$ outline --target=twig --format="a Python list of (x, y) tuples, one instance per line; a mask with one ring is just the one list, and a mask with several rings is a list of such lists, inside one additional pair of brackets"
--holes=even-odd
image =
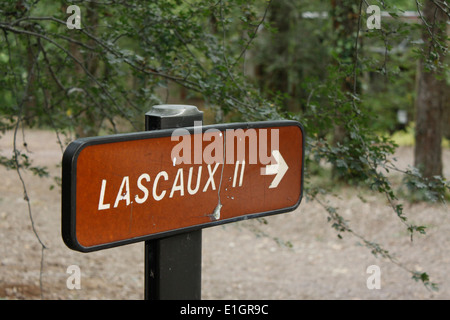
[(259, 22), (256, 26), (254, 31), (248, 42), (246, 44), (240, 54), (235, 61), (232, 67), (236, 64), (245, 53), (250, 45), (256, 37), (257, 33), (257, 32), (262, 24), (265, 20), (269, 8), (272, 2), (272, 0), (269, 0), (264, 12), (262, 19)]
[[(118, 104), (115, 98), (111, 94), (98, 80), (94, 75), (92, 75), (82, 62), (66, 49), (58, 43), (45, 35), (31, 31), (18, 29), (14, 28), (7, 24), (0, 23), (0, 28), (8, 30), (14, 33), (26, 34), (43, 39), (51, 43), (62, 51), (82, 68), (86, 75), (98, 85), (106, 95), (113, 103), (118, 111), (126, 118), (125, 114), (121, 107)], [(130, 124), (137, 130), (136, 126), (132, 123)]]
[(438, 2), (440, 1), (432, 0), (431, 0), (436, 6), (450, 18), (450, 9), (446, 3), (447, 2), (442, 2), (446, 7), (447, 5), (447, 10), (441, 6), (442, 5)]
[(417, 281), (417, 280), (421, 280), (427, 290), (438, 290), (438, 285), (430, 281), (428, 275), (425, 273), (420, 273), (409, 268), (402, 263), (395, 257), (377, 243), (368, 240), (358, 233), (351, 229), (349, 227), (345, 222), (342, 217), (333, 210), (319, 199), (318, 199), (317, 195), (313, 195), (312, 199), (317, 201), (327, 212), (331, 221), (332, 221), (336, 224), (335, 229), (339, 226), (339, 231), (346, 232), (361, 240), (367, 248), (371, 249), (371, 253), (376, 257), (379, 255), (383, 258), (389, 261), (412, 275), (412, 278)]
[[(40, 293), (42, 299), (43, 297), (43, 292), (42, 281), (44, 261), (44, 250), (47, 248), (41, 239), (37, 231), (35, 226), (32, 212), (31, 203), (28, 193), (26, 185), (21, 173), (19, 159), (20, 152), (17, 147), (17, 133), (20, 125), (22, 121), (23, 107), (25, 101), (28, 97), (28, 93), (30, 88), (31, 78), (34, 73), (35, 68), (39, 54), (39, 50), (35, 55), (31, 69), (28, 75), (27, 82), (22, 100), (18, 104), (18, 115), (16, 124), (14, 129), (13, 144), (14, 161), (16, 169), (17, 174), (21, 182), (24, 194), (24, 199), (27, 203), (29, 218), (33, 232), (36, 238), (41, 246), (41, 253), (40, 274), (39, 278), (40, 286)], [(8, 38), (5, 32), (6, 43), (8, 47), (8, 51), (10, 55), (9, 59), (11, 62), (11, 57), (10, 46)], [(17, 91), (16, 94), (17, 97)]]
[[(353, 74), (353, 93), (356, 97), (357, 91), (357, 74), (358, 56), (359, 50), (358, 46), (360, 29), (361, 23), (362, 9), (362, 5), (364, 0), (361, 0), (359, 6), (358, 22), (357, 27), (357, 32), (355, 40), (355, 58)], [(353, 101), (354, 104), (354, 98), (352, 101)]]

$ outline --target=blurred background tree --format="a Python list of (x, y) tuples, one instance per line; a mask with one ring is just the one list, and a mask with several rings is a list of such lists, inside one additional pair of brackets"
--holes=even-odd
[(424, 44), (419, 62), (417, 81), (416, 117), (415, 148), (415, 166), (420, 169), (425, 177), (430, 178), (442, 175), (442, 144), (443, 128), (450, 126), (449, 119), (444, 117), (444, 109), (449, 109), (448, 93), (450, 87), (446, 78), (446, 69), (448, 71), (448, 65), (445, 64), (445, 56), (448, 50), (447, 22), (449, 21), (449, 15), (448, 6), (446, 11), (441, 10), (440, 6), (446, 4), (445, 2), (434, 1), (426, 1), (423, 5), (417, 4), (423, 26), (421, 38)]

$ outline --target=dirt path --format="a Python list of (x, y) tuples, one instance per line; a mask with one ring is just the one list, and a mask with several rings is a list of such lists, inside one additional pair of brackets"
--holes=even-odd
[[(449, 263), (450, 257), (450, 219), (448, 209), (441, 206), (422, 203), (404, 206), (406, 214), (411, 221), (428, 226), (427, 234), (416, 238), (411, 242), (404, 227), (388, 207), (383, 197), (366, 191), (347, 189), (342, 191), (339, 198), (328, 197), (339, 209), (339, 213), (349, 220), (354, 230), (368, 239), (380, 243), (409, 268), (422, 272), (426, 271), (440, 287), (439, 292), (433, 292), (411, 279), (411, 275), (392, 263), (374, 257), (367, 248), (357, 245), (359, 240), (344, 233), (341, 241), (327, 222), (326, 212), (316, 203), (303, 202), (295, 212), (266, 218), (268, 225), (252, 220), (203, 230), (203, 252), (202, 295), (204, 299), (450, 299)], [(35, 227), (47, 248), (44, 252), (42, 283), (44, 299), (143, 299), (144, 247), (142, 243), (85, 254), (72, 251), (65, 246), (60, 236), (60, 187), (49, 190), (54, 181), (49, 178), (40, 179), (27, 173), (24, 177), (31, 202)], [(26, 203), (23, 198), (23, 191), (16, 172), (0, 167), (0, 299), (40, 299), (40, 281), (41, 247), (32, 231)], [(62, 153), (53, 133), (42, 131), (26, 131), (26, 140), (35, 163), (47, 165), (54, 175), (59, 175), (60, 170), (58, 166)], [(69, 275), (66, 271), (70, 265), (78, 265), (81, 271), (81, 290), (69, 290), (65, 284)], [(368, 290), (366, 282), (370, 275), (366, 271), (369, 265), (379, 265), (381, 272), (381, 289)], [(8, 134), (0, 139), (0, 153), (7, 155), (12, 151), (12, 136)], [(407, 165), (412, 157), (412, 150), (404, 147), (398, 154), (402, 166)], [(445, 176), (450, 177), (450, 151), (445, 149)], [(292, 249), (278, 245), (275, 239), (292, 242)], [(355, 194), (360, 191), (367, 202), (362, 202)]]

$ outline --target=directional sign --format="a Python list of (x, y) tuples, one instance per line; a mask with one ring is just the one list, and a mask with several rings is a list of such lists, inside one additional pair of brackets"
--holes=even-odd
[(140, 241), (164, 237), (174, 234), (240, 220), (265, 216), (294, 210), (300, 203), (302, 197), (304, 145), (303, 129), (299, 123), (294, 121), (263, 122), (227, 124), (142, 132), (99, 137), (77, 139), (68, 146), (63, 156), (62, 195), (62, 235), (66, 245), (75, 250), (87, 252)]

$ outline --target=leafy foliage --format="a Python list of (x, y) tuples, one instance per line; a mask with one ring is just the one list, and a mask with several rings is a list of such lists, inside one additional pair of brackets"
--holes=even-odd
[[(81, 29), (67, 29), (66, 1), (0, 0), (0, 115), (0, 127), (3, 132), (23, 126), (49, 127), (59, 134), (75, 133), (79, 136), (96, 135), (102, 132), (136, 131), (143, 129), (142, 116), (152, 105), (167, 102), (174, 86), (203, 101), (210, 108), (229, 120), (265, 120), (287, 118), (301, 121), (307, 132), (305, 183), (307, 196), (321, 203), (328, 214), (328, 220), (341, 238), (343, 233), (351, 233), (361, 239), (373, 254), (394, 261), (389, 251), (357, 234), (339, 214), (339, 210), (323, 200), (328, 191), (312, 182), (318, 163), (326, 162), (333, 167), (333, 178), (355, 185), (363, 185), (385, 196), (395, 215), (404, 225), (410, 236), (426, 233), (425, 226), (411, 224), (387, 175), (391, 171), (403, 171), (406, 186), (412, 190), (421, 190), (424, 196), (434, 201), (444, 201), (450, 185), (442, 176), (425, 180), (417, 169), (399, 170), (391, 159), (396, 146), (386, 133), (396, 131), (396, 111), (403, 108), (412, 116), (415, 59), (427, 55), (427, 68), (449, 68), (436, 59), (435, 51), (425, 52), (413, 41), (420, 31), (419, 27), (394, 19), (384, 22), (382, 30), (369, 30), (364, 26), (366, 1), (342, 1), (345, 6), (332, 7), (329, 1), (308, 2), (298, 1), (189, 0), (121, 1), (70, 1), (81, 8)], [(44, 168), (33, 166), (26, 151), (15, 148), (11, 158), (0, 156), (0, 164), (18, 171), (28, 169), (41, 176), (48, 175)], [(409, 1), (376, 2), (393, 17), (399, 17), (404, 9), (411, 10)], [(301, 14), (309, 10), (323, 10), (329, 13), (329, 18), (309, 19)], [(426, 273), (418, 274), (408, 269), (413, 278), (434, 289)], [(435, 47), (440, 50), (446, 44), (438, 39)], [(340, 139), (335, 139), (339, 131), (344, 133)], [(119, 125), (125, 119), (129, 126)]]

